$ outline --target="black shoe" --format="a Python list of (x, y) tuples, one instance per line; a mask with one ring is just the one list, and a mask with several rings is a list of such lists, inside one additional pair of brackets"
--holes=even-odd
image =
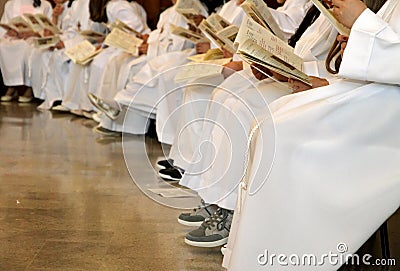
[(204, 221), (206, 219), (212, 215), (218, 209), (218, 205), (213, 205), (206, 204), (202, 199), (201, 201), (201, 205), (196, 208), (193, 209), (192, 212), (188, 213), (183, 213), (179, 215), (178, 220), (179, 223), (186, 226), (192, 226), (199, 227)]
[(166, 160), (159, 160), (156, 164), (159, 169), (165, 169), (172, 168), (173, 166), (173, 159), (170, 159)]
[(170, 167), (172, 168), (163, 169), (159, 171), (159, 176), (164, 179), (168, 181), (180, 181), (182, 177), (183, 172), (182, 172), (178, 169), (175, 167)]

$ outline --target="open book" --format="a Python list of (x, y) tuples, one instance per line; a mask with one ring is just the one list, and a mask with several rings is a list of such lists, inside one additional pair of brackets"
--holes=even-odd
[(192, 15), (203, 15), (207, 14), (206, 10), (205, 9), (201, 4), (199, 1), (187, 0), (178, 0), (176, 4), (176, 11), (181, 14), (185, 16), (187, 18), (191, 16)]
[(183, 16), (189, 24), (195, 28), (197, 27), (195, 22), (192, 17), (200, 15), (205, 16), (207, 15), (207, 12), (203, 5), (199, 1), (187, 0), (178, 0), (175, 7), (175, 10)]
[(107, 26), (111, 31), (115, 29), (116, 28), (121, 30), (125, 32), (136, 36), (137, 37), (141, 36), (141, 34), (137, 31), (132, 28), (123, 22), (118, 19), (117, 19), (112, 23), (107, 25)]
[(6, 24), (2, 23), (0, 24), (0, 28), (1, 27), (8, 31), (9, 30), (13, 30), (20, 34), (33, 31), (33, 30), (30, 26), (22, 17), (18, 16), (10, 20), (10, 22)]
[(309, 79), (308, 75), (304, 73), (296, 67), (292, 66), (266, 50), (260, 46), (254, 43), (250, 40), (249, 40), (239, 47), (238, 54), (247, 62), (251, 64), (258, 64), (267, 68), (272, 71), (284, 76), (288, 78), (295, 79), (310, 85)]
[(37, 18), (36, 18), (34, 14), (30, 14), (26, 13), (24, 14), (23, 14), (26, 20), (26, 21), (29, 25), (33, 31), (38, 33), (42, 32), (44, 28), (43, 27), (39, 22)]
[(255, 21), (270, 31), (276, 36), (284, 41), (284, 35), (279, 26), (272, 15), (266, 3), (262, 0), (246, 0), (241, 6), (246, 14)]
[(111, 33), (107, 36), (104, 42), (106, 45), (121, 49), (122, 50), (133, 55), (134, 56), (138, 56), (139, 54), (139, 47), (143, 42), (143, 40), (136, 37), (135, 35), (127, 33), (122, 30), (118, 28), (114, 28)]
[(223, 53), (220, 49), (216, 48), (212, 49), (209, 49), (206, 53), (202, 54), (198, 54), (191, 56), (190, 56), (186, 58), (194, 62), (202, 62), (212, 60), (222, 59), (223, 57)]
[(48, 36), (50, 37), (46, 37), (36, 38), (34, 40), (34, 46), (39, 49), (47, 49), (56, 45), (60, 41), (60, 37), (58, 36)]
[(174, 79), (175, 83), (180, 83), (198, 78), (213, 77), (221, 75), (223, 69), (225, 64), (231, 62), (231, 58), (223, 58), (221, 59), (205, 60), (198, 62), (191, 62), (185, 65), (177, 74)]
[(320, 0), (312, 0), (313, 3), (321, 12), (328, 20), (332, 25), (340, 34), (348, 36), (350, 35), (350, 29), (345, 26), (339, 22), (333, 14), (333, 10), (332, 9), (328, 7)]
[[(47, 29), (51, 31), (54, 34), (60, 34), (61, 32), (59, 28), (54, 24), (52, 22), (46, 15), (42, 14), (35, 14), (34, 17), (37, 21), (41, 25), (43, 29)], [(26, 16), (25, 13), (24, 16)]]
[(98, 49), (92, 44), (87, 40), (84, 40), (84, 41), (69, 49), (65, 51), (65, 53), (75, 64), (84, 65), (88, 64), (92, 59), (102, 51), (102, 48)]
[(214, 16), (212, 15), (208, 18), (203, 20), (199, 26), (200, 29), (204, 34), (207, 37), (217, 46), (222, 49), (225, 49), (231, 53), (234, 54), (236, 51), (234, 44), (239, 29), (236, 25), (232, 25), (221, 17), (221, 16), (214, 14)]
[(310, 85), (308, 76), (303, 73), (303, 60), (294, 53), (294, 49), (268, 31), (250, 18), (245, 18), (243, 21), (235, 43), (238, 43), (238, 54), (247, 62), (251, 64), (256, 63), (268, 68), (271, 70), (289, 78), (296, 79)]
[(171, 26), (172, 34), (177, 35), (195, 44), (201, 42), (209, 42), (209, 40), (205, 37), (200, 34), (197, 33), (188, 29), (186, 29), (182, 27), (171, 24)]
[(100, 40), (103, 40), (105, 38), (105, 34), (101, 33), (91, 30), (85, 30), (78, 33), (87, 40), (91, 42), (92, 43), (96, 43)]

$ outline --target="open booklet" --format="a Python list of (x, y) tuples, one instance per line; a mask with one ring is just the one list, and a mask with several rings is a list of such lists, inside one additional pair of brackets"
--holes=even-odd
[(38, 33), (38, 34), (43, 37), (45, 28), (55, 35), (61, 33), (61, 32), (57, 26), (55, 26), (47, 16), (43, 14), (30, 14), (26, 13), (21, 16), (16, 17), (10, 20), (10, 22), (6, 24), (0, 24), (1, 27), (7, 30), (13, 30), (20, 34), (30, 32), (34, 32)]
[(284, 35), (276, 21), (272, 15), (266, 3), (262, 0), (246, 0), (241, 6), (244, 11), (248, 16), (261, 25), (266, 28), (270, 31), (276, 36), (284, 41)]
[(138, 38), (134, 35), (126, 32), (118, 28), (114, 28), (111, 32), (106, 38), (104, 42), (106, 45), (121, 49), (122, 50), (133, 55), (134, 56), (139, 56), (139, 47), (143, 42), (143, 40)]
[(324, 2), (323, 4), (323, 0), (312, 0), (313, 3), (321, 12), (328, 20), (332, 25), (340, 34), (348, 36), (350, 35), (350, 29), (345, 26), (339, 22), (333, 14), (333, 9), (329, 8)]
[(187, 0), (178, 0), (176, 4), (176, 11), (181, 14), (199, 15), (203, 15), (206, 14), (206, 11), (199, 1)]
[(251, 64), (255, 63), (263, 66), (281, 75), (298, 80), (310, 85), (309, 78), (303, 71), (303, 60), (293, 52), (293, 48), (288, 45), (250, 18), (245, 18), (243, 21), (235, 43), (238, 44), (238, 49), (237, 53), (243, 58), (243, 60)]
[(46, 15), (42, 14), (38, 14), (32, 15), (34, 16), (28, 14), (24, 14), (28, 21), (28, 23), (33, 21), (34, 23), (33, 17), (35, 18), (37, 22), (41, 25), (42, 29), (46, 29), (50, 30), (53, 34), (60, 34), (61, 32), (61, 30), (54, 24), (52, 22)]
[(60, 37), (56, 35), (56, 36), (43, 37), (34, 39), (34, 46), (39, 49), (48, 49), (48, 48), (56, 46), (59, 41), (60, 43)]
[(225, 64), (231, 62), (231, 58), (224, 58), (220, 59), (204, 60), (201, 61), (191, 62), (185, 65), (177, 74), (174, 79), (175, 83), (180, 83), (198, 78), (211, 77), (219, 76), (222, 72)]
[(129, 26), (123, 22), (118, 19), (116, 19), (113, 23), (105, 25), (112, 31), (116, 28), (121, 30), (125, 32), (133, 35), (137, 37), (140, 37), (141, 35), (140, 33)]
[(75, 64), (84, 65), (88, 64), (92, 59), (102, 51), (102, 48), (98, 49), (92, 44), (87, 40), (84, 40), (84, 41), (69, 49), (65, 51), (65, 53)]
[(96, 43), (100, 40), (104, 40), (106, 35), (102, 33), (91, 30), (83, 30), (85, 31), (80, 31), (79, 34), (87, 40), (91, 42), (92, 43)]
[(204, 42), (209, 42), (209, 40), (205, 37), (200, 34), (197, 33), (188, 29), (186, 29), (182, 27), (171, 24), (170, 27), (171, 25), (172, 34), (177, 35), (195, 44), (197, 43)]
[(232, 25), (223, 18), (217, 14), (213, 14), (208, 18), (203, 20), (199, 26), (200, 30), (204, 33), (204, 35), (208, 38), (217, 46), (222, 49), (225, 49), (231, 53), (234, 54), (236, 51), (234, 44), (239, 29), (236, 25)]
[(8, 31), (9, 30), (13, 30), (20, 34), (33, 31), (33, 30), (27, 22), (20, 16), (19, 16), (10, 20), (7, 24), (3, 23), (0, 24), (0, 28), (1, 27)]
[(223, 53), (220, 49), (216, 48), (212, 49), (209, 49), (206, 53), (202, 54), (198, 54), (191, 56), (190, 56), (186, 58), (194, 62), (202, 62), (212, 60), (222, 59), (223, 57)]

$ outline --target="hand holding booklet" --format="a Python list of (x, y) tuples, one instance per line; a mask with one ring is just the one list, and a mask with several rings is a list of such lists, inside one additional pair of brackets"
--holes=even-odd
[(98, 49), (87, 40), (84, 40), (84, 41), (73, 47), (65, 51), (65, 54), (76, 64), (83, 65), (83, 66), (87, 64), (97, 55), (102, 51), (102, 48)]
[(59, 41), (60, 43), (60, 37), (58, 36), (50, 36), (48, 37), (35, 38), (34, 40), (34, 44), (35, 48), (42, 49), (48, 49), (48, 48), (56, 46)]
[(10, 20), (10, 22), (6, 24), (5, 23), (1, 23), (0, 26), (1, 27), (8, 31), (11, 30), (12, 30), (18, 33), (19, 34), (27, 33), (28, 32), (32, 32), (33, 30), (27, 22), (20, 16), (19, 16)]
[(296, 67), (292, 66), (266, 50), (260, 46), (254, 43), (250, 39), (243, 44), (239, 46), (238, 54), (247, 62), (251, 64), (258, 64), (267, 68), (270, 70), (286, 77), (304, 82), (306, 84), (311, 85), (308, 75), (304, 73)]
[(136, 36), (123, 31), (118, 28), (114, 28), (111, 33), (107, 36), (104, 42), (106, 45), (121, 49), (122, 50), (133, 55), (134, 56), (139, 56), (139, 47), (143, 42), (143, 40), (136, 37)]
[(205, 37), (193, 31), (186, 29), (182, 27), (171, 24), (172, 34), (177, 35), (195, 44), (197, 43), (204, 42), (209, 42), (209, 40)]
[(295, 54), (293, 48), (291, 47), (254, 21), (247, 17), (242, 23), (235, 43), (238, 44), (238, 54), (247, 62), (251, 64), (256, 63), (286, 77), (298, 80), (310, 85), (309, 78), (307, 75), (302, 72), (303, 66), (303, 60)]
[(208, 18), (203, 20), (199, 26), (200, 29), (204, 34), (207, 37), (217, 46), (222, 49), (229, 51), (233, 55), (236, 51), (234, 45), (234, 41), (236, 38), (239, 29), (236, 25), (232, 25), (228, 22), (218, 15), (212, 15)]

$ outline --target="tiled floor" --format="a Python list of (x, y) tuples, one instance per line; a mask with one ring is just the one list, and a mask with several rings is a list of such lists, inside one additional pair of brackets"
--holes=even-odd
[[(181, 210), (165, 207), (146, 197), (134, 183), (129, 175), (122, 153), (121, 138), (105, 138), (92, 133), (95, 122), (65, 114), (37, 111), (34, 105), (2, 104), (0, 109), (0, 271), (29, 270), (200, 270), (214, 271), (223, 270), (220, 266), (222, 257), (218, 249), (203, 249), (190, 247), (184, 244), (183, 239), (189, 228), (179, 225), (175, 220)], [(143, 141), (143, 137), (130, 137), (127, 148), (134, 158), (135, 163), (146, 163), (148, 158), (154, 163), (155, 158), (162, 154), (160, 146), (155, 140), (150, 139), (146, 140), (146, 157), (141, 157), (138, 148)], [(396, 213), (389, 221), (389, 226), (392, 255), (397, 258), (398, 267), (390, 270), (400, 270), (400, 214)], [(379, 257), (379, 237), (373, 237), (361, 250)], [(147, 170), (138, 171), (135, 167), (135, 175), (155, 184), (163, 183)], [(346, 267), (342, 270), (380, 270), (375, 267)]]

